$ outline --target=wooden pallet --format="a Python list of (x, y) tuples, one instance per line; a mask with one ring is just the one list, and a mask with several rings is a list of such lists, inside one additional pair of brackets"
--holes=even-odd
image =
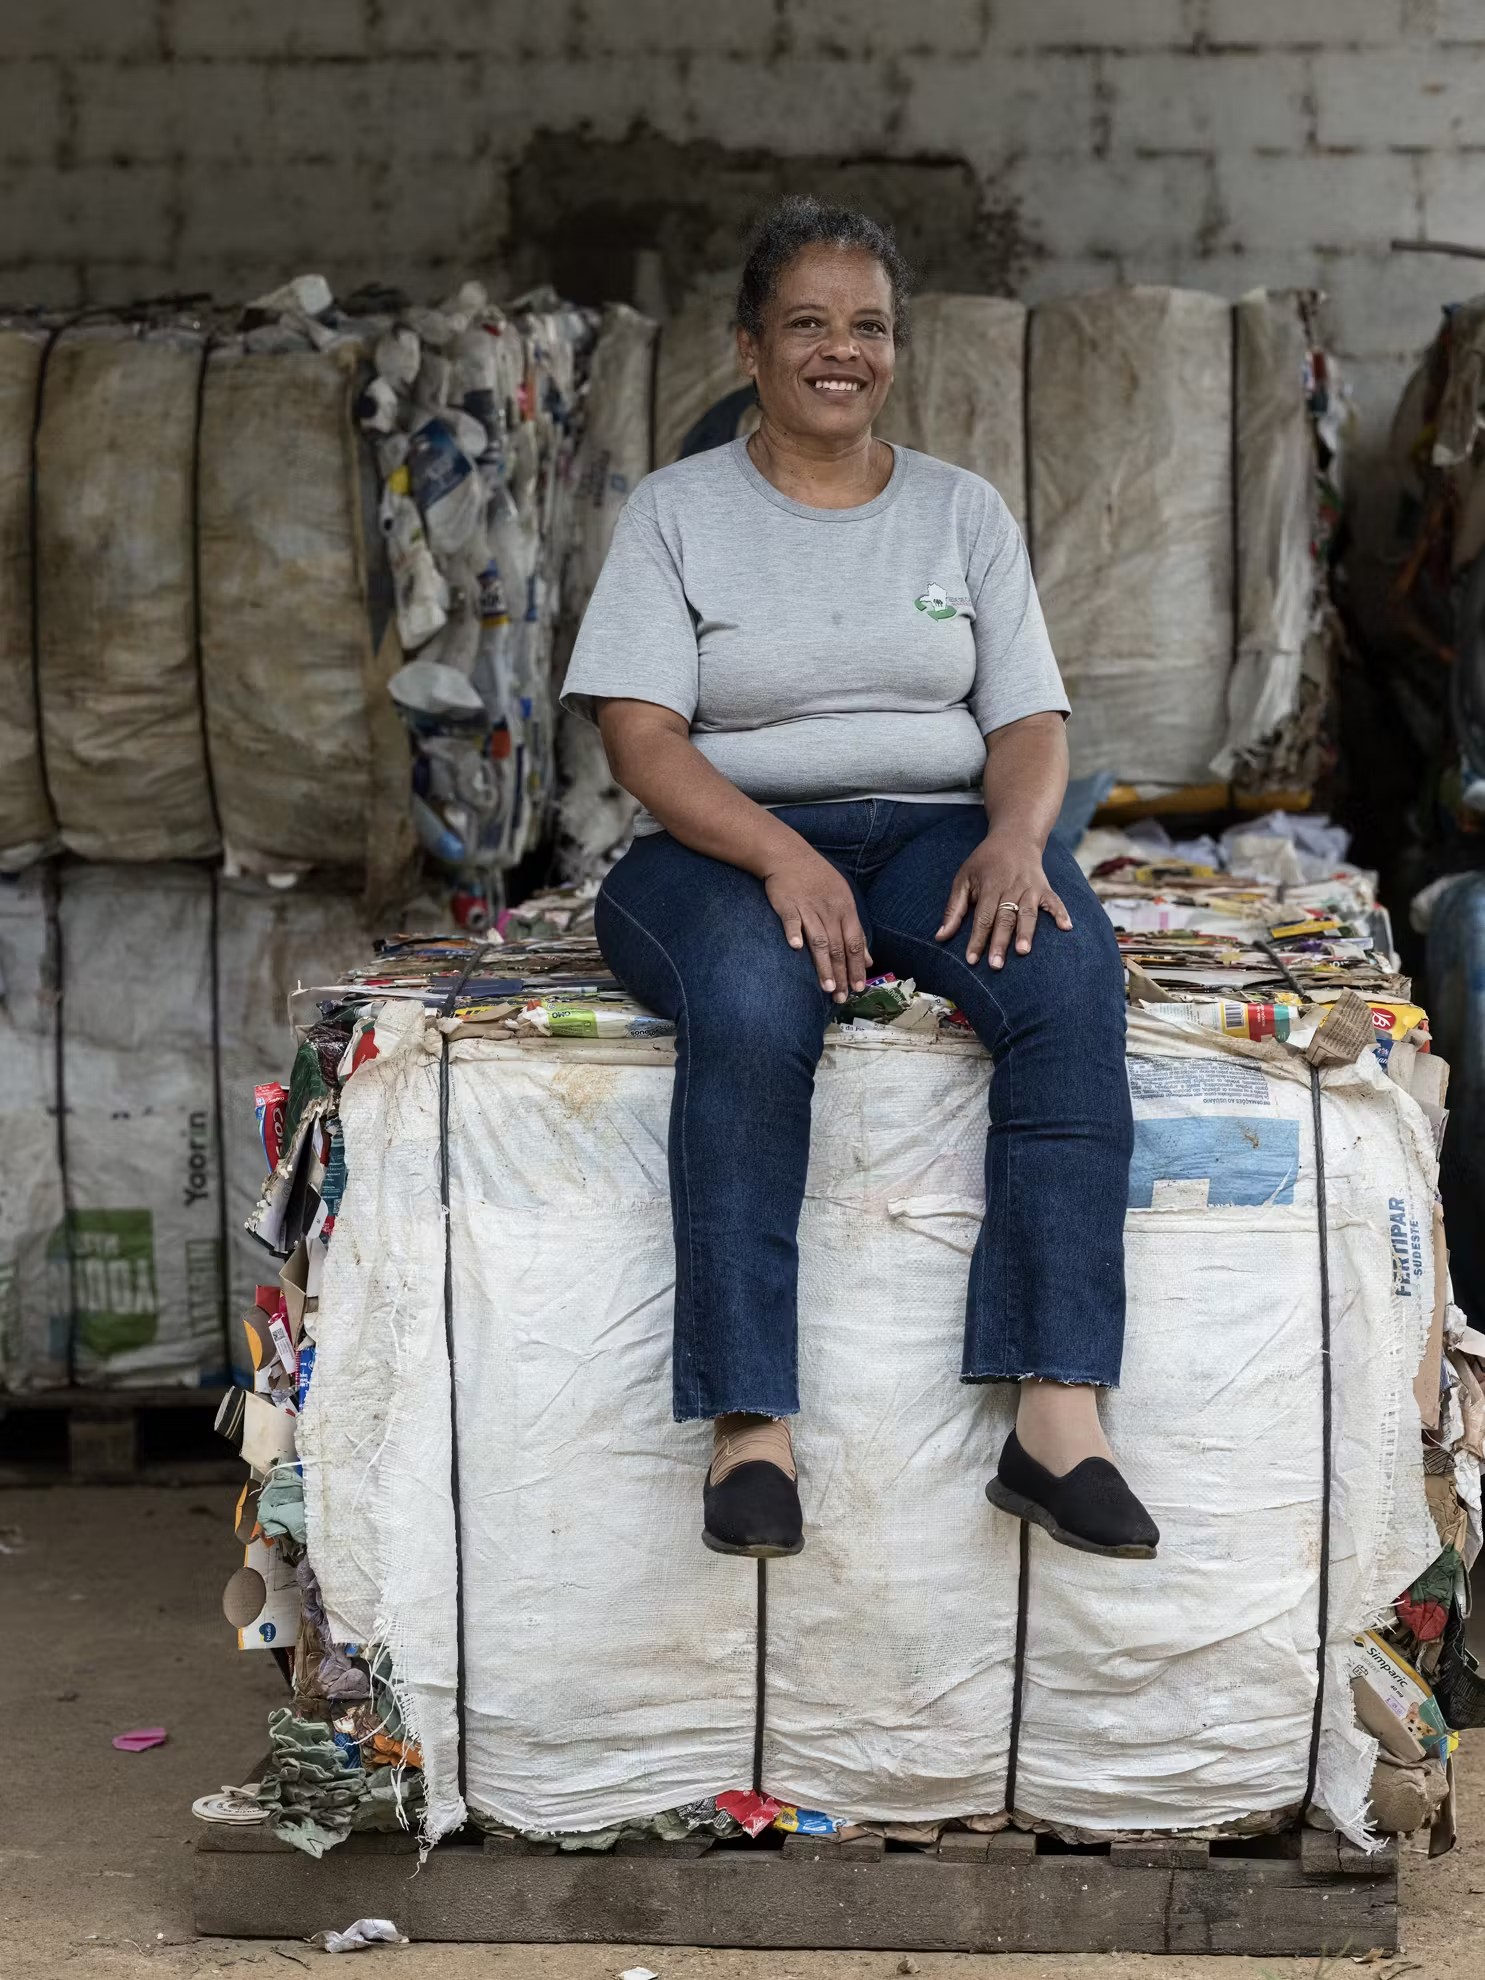
[(875, 1950), (1359, 1955), (1398, 1947), (1398, 1857), (1395, 1843), (1373, 1856), (1321, 1833), (1212, 1845), (1176, 1840), (1073, 1849), (1021, 1832), (945, 1834), (935, 1850), (899, 1849), (869, 1837), (841, 1843), (794, 1835), (783, 1846), (644, 1843), (608, 1855), (576, 1854), (466, 1835), (440, 1845), (418, 1875), (416, 1849), (407, 1837), (357, 1836), (315, 1861), (257, 1830), (222, 1828), (203, 1833), (194, 1854), (194, 1926), (201, 1936), (304, 1938), (333, 1921), (367, 1915), (389, 1917), (414, 1940), (504, 1943), (606, 1942), (619, 1944)]
[(218, 1388), (157, 1387), (110, 1390), (67, 1388), (16, 1394), (0, 1393), (0, 1485), (73, 1484), (201, 1484), (241, 1481), (243, 1468), (213, 1431), (214, 1417), (224, 1391)]

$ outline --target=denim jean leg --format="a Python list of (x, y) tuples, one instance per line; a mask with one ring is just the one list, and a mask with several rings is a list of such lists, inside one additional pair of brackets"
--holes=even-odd
[(627, 990), (677, 1022), (677, 1063), (670, 1124), (669, 1161), (676, 1251), (674, 1409), (678, 1421), (735, 1411), (781, 1416), (797, 1412), (797, 1230), (808, 1164), (812, 1094), (829, 1008), (807, 956), (790, 948), (759, 880), (658, 836), (638, 842), (608, 877), (600, 898), (596, 924), (604, 955)]
[(995, 1058), (985, 1164), (986, 1214), (970, 1268), (963, 1374), (966, 1381), (1016, 1380), (1026, 1376), (1111, 1386), (1118, 1382), (1125, 1317), (1123, 1229), (1133, 1131), (1124, 1050), (1125, 1011), (1121, 962), (1112, 928), (1071, 855), (1054, 840), (1047, 848), (1044, 868), (1074, 921), (1067, 933), (1042, 914), (1030, 956), (1010, 952), (1001, 971), (967, 963), (968, 927), (942, 945), (933, 939), (956, 870), (985, 833), (983, 816), (943, 820), (911, 839), (868, 888), (878, 966), (913, 975), (922, 988), (955, 999)]

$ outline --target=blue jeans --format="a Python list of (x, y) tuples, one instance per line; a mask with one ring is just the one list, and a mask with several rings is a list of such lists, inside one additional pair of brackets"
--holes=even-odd
[[(962, 1379), (976, 1383), (1032, 1376), (1110, 1386), (1118, 1381), (1124, 1325), (1123, 1228), (1132, 1140), (1122, 968), (1113, 930), (1070, 853), (1054, 839), (1045, 851), (1046, 874), (1074, 921), (1069, 933), (1042, 915), (1030, 955), (1009, 954), (1001, 972), (965, 961), (969, 924), (944, 944), (935, 940), (954, 873), (987, 831), (981, 807), (868, 801), (780, 808), (778, 814), (851, 881), (876, 972), (891, 971), (957, 1003), (995, 1059), (985, 1171), (987, 1209), (970, 1271)], [(809, 951), (792, 949), (757, 877), (658, 835), (638, 839), (603, 883), (595, 928), (606, 960), (628, 992), (678, 1026), (669, 1156), (676, 1257), (673, 1381), (678, 1421), (742, 1410), (781, 1417), (797, 1411), (797, 1228), (806, 1182), (814, 1075), (835, 1005), (820, 988)]]

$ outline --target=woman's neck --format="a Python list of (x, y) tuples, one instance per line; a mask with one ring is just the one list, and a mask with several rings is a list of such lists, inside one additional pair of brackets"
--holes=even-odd
[(825, 443), (806, 435), (784, 432), (771, 424), (766, 413), (746, 445), (754, 465), (779, 492), (810, 507), (845, 508), (860, 506), (881, 494), (893, 472), (893, 450), (867, 433), (843, 446)]

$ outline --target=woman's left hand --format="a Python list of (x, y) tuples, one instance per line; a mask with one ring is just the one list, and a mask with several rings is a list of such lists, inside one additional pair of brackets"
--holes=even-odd
[(1043, 869), (1041, 845), (1027, 836), (992, 830), (961, 866), (951, 886), (944, 919), (935, 939), (944, 942), (957, 933), (972, 905), (973, 914), (966, 959), (973, 966), (988, 946), (988, 967), (1000, 970), (1013, 937), (1017, 954), (1030, 952), (1041, 910), (1048, 910), (1061, 930), (1071, 930), (1072, 923), (1064, 903), (1051, 888)]

